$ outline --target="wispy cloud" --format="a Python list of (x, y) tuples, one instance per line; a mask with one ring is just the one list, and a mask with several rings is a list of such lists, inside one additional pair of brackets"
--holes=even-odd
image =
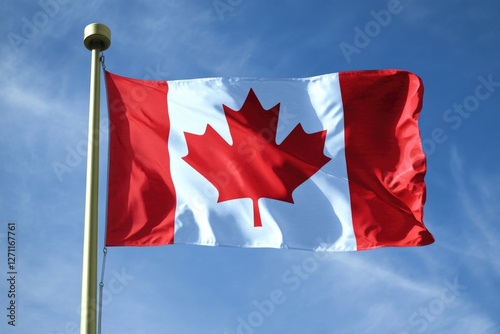
[[(466, 161), (460, 154), (460, 150), (455, 146), (451, 147), (450, 167), (453, 178), (457, 188), (455, 195), (464, 214), (470, 226), (466, 232), (475, 237), (468, 239), (474, 242), (468, 244), (469, 250), (468, 255), (474, 257), (478, 257), (487, 262), (496, 273), (496, 275), (500, 275), (500, 247), (498, 247), (498, 241), (500, 237), (500, 232), (497, 225), (492, 225), (492, 222), (498, 221), (500, 212), (497, 201), (500, 196), (498, 189), (500, 189), (500, 175), (496, 174), (491, 174), (481, 170), (471, 170), (467, 168)], [(476, 250), (479, 245), (482, 251)]]

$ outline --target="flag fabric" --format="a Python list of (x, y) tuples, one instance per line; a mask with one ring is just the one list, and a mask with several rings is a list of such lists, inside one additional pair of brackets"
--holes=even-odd
[(422, 81), (415, 74), (400, 70), (377, 70), (334, 73), (307, 78), (281, 79), (215, 78), (167, 81), (152, 81), (132, 79), (105, 72), (110, 122), (108, 193), (106, 246), (144, 246), (174, 244), (301, 249), (320, 251), (355, 251), (391, 246), (419, 246), (435, 241), (422, 222), (426, 190), (425, 185), (426, 159), (422, 149), (418, 121), (423, 95)]

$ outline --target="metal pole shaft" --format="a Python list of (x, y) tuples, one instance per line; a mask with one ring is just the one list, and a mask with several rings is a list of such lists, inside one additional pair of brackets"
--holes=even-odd
[(92, 51), (91, 73), (90, 84), (90, 95), (89, 118), (87, 165), (84, 231), (83, 261), (82, 272), (82, 289), (80, 334), (96, 334), (97, 276), (97, 246), (98, 212), (98, 185), (99, 163), (99, 131), (100, 99), (100, 68), (99, 64), (100, 48), (96, 47)]
[(99, 132), (100, 110), (100, 55), (101, 51), (107, 49), (110, 44), (110, 29), (101, 24), (91, 24), (84, 29), (84, 44), (91, 52), (91, 65), (89, 111), (88, 145), (87, 162), (86, 187), (84, 222), (84, 241), (83, 248), (82, 281), (81, 309), (80, 330), (80, 334), (96, 334), (97, 306), (97, 254), (98, 232), (98, 184), (99, 162)]

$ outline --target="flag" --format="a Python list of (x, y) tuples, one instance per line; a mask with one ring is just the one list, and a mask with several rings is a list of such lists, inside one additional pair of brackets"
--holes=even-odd
[(309, 78), (277, 79), (219, 78), (165, 81), (152, 81), (132, 79), (106, 72), (106, 81), (110, 122), (108, 193), (106, 246), (144, 246), (173, 244), (300, 249), (320, 251), (356, 251), (391, 246), (418, 246), (430, 244), (435, 240), (423, 224), (423, 209), (426, 191), (424, 179), (426, 164), (418, 128), (418, 117), (422, 106), (423, 86), (419, 77), (407, 71), (395, 70), (378, 70), (333, 73)]

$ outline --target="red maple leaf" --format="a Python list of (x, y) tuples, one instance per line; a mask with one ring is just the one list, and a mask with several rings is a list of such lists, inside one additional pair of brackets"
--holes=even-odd
[(251, 88), (242, 107), (238, 112), (223, 105), (224, 112), (228, 123), (233, 144), (230, 145), (208, 124), (204, 134), (200, 135), (185, 133), (188, 149), (188, 153), (183, 159), (201, 174), (217, 188), (219, 192), (218, 202), (242, 198), (249, 198), (253, 201), (254, 227), (262, 226), (258, 203), (259, 198), (268, 198), (293, 203), (292, 192), (315, 173), (331, 159), (323, 154), (326, 130), (310, 134), (306, 133), (299, 123), (282, 143), (277, 145), (275, 140), (280, 106), (279, 103), (267, 111), (263, 107), (254, 92)]

